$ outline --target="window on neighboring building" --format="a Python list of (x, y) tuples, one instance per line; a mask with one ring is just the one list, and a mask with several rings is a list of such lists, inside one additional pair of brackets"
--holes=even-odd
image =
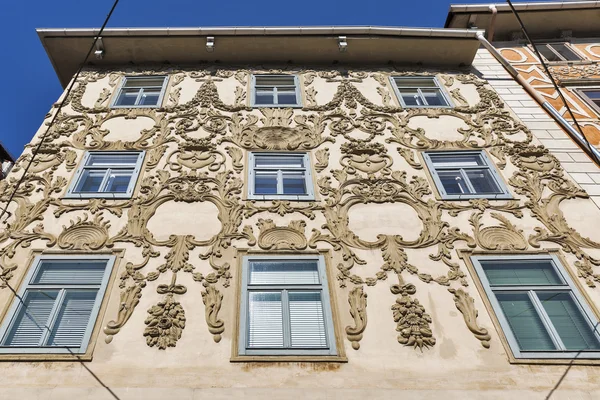
[(537, 49), (547, 61), (551, 62), (566, 61), (575, 61), (583, 59), (573, 50), (565, 43), (547, 43), (545, 44), (537, 44), (535, 45)]
[(335, 338), (324, 261), (323, 256), (282, 256), (276, 257), (246, 256), (243, 263), (242, 294), (239, 341), (239, 355), (336, 355)]
[(80, 166), (76, 172), (66, 197), (79, 198), (128, 198), (132, 195), (143, 160), (144, 152), (118, 151), (112, 151), (108, 152), (87, 152)]
[(598, 321), (566, 272), (557, 257), (549, 255), (542, 255), (516, 256), (472, 256), (473, 263), (504, 333), (516, 358), (600, 358), (600, 338), (598, 327)]
[(120, 89), (112, 105), (114, 107), (160, 107), (168, 79), (164, 76), (137, 76), (133, 77), (124, 77)]
[(297, 107), (301, 106), (301, 98), (299, 88), (298, 78), (293, 75), (252, 75), (252, 86), (253, 90), (252, 97), (252, 106), (261, 107)]
[(257, 153), (249, 153), (249, 192), (248, 197), (251, 199), (278, 199), (301, 200), (310, 200), (314, 199), (309, 155), (305, 153)]
[(391, 77), (391, 81), (397, 96), (403, 107), (449, 107), (450, 103), (443, 90), (435, 77), (421, 76), (416, 77)]
[(446, 151), (442, 152), (430, 152), (422, 153), (436, 185), (443, 199), (498, 198), (511, 198), (511, 197), (499, 174), (487, 156), (484, 151)]
[(575, 90), (579, 93), (583, 100), (593, 108), (596, 112), (600, 113), (600, 87), (591, 87), (587, 88), (580, 88)]
[(95, 256), (41, 256), (36, 258), (0, 329), (0, 353), (85, 353), (99, 310), (114, 262), (114, 256), (99, 255)]

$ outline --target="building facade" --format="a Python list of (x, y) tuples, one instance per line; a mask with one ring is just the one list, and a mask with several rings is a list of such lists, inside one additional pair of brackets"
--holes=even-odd
[[(597, 22), (600, 17), (600, 4), (595, 1), (578, 1), (574, 2), (515, 3), (515, 7), (537, 48), (547, 65), (550, 73), (558, 84), (561, 94), (568, 103), (587, 140), (573, 140), (568, 133), (561, 129), (522, 87), (510, 77), (504, 67), (493, 58), (485, 48), (480, 49), (481, 70), (493, 85), (497, 83), (498, 93), (526, 124), (536, 131), (536, 135), (561, 161), (574, 180), (588, 191), (596, 203), (600, 205), (600, 170), (598, 166), (600, 141), (600, 33)], [(553, 106), (562, 117), (574, 126), (573, 119), (534, 50), (525, 37), (510, 7), (505, 3), (488, 5), (451, 5), (445, 27), (456, 28), (469, 28), (478, 27), (486, 30), (486, 36), (506, 61), (510, 63), (534, 90)], [(587, 146), (592, 146), (595, 154), (591, 154)], [(580, 153), (579, 148), (583, 149), (587, 154)]]
[[(0, 190), (4, 203), (14, 191), (0, 238), (1, 279), (0, 392), (4, 398), (179, 399), (222, 398), (441, 398), (596, 398), (600, 393), (597, 376), (600, 355), (598, 269), (600, 262), (599, 211), (587, 192), (572, 179), (559, 160), (505, 102), (474, 63), (479, 47), (476, 30), (458, 29), (370, 28), (150, 29), (104, 31), (98, 59), (90, 60), (69, 92), (62, 95), (55, 124), (41, 127), (31, 144), (43, 143), (36, 155), (29, 146)], [(61, 80), (67, 87), (96, 30), (42, 30), (38, 31)], [(34, 161), (20, 187), (17, 182), (32, 157)]]

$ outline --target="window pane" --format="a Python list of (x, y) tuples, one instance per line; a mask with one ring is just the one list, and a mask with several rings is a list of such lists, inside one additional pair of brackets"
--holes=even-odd
[(97, 294), (97, 290), (67, 290), (62, 304), (46, 345), (51, 346), (59, 346), (80, 347), (85, 333), (89, 324), (90, 316), (96, 300)]
[(541, 44), (539, 45), (534, 45), (537, 49), (542, 55), (546, 59), (551, 62), (558, 61), (562, 61), (562, 59), (556, 54), (545, 44)]
[(273, 92), (257, 91), (255, 94), (255, 104), (260, 105), (270, 105), (275, 104), (274, 96)]
[(320, 284), (318, 266), (318, 261), (291, 261), (279, 260), (277, 261), (250, 261), (250, 285), (279, 285), (294, 284), (298, 285), (303, 284)]
[(432, 162), (435, 167), (463, 167), (482, 166), (486, 165), (480, 154), (430, 154), (429, 156)]
[(102, 281), (106, 267), (106, 261), (75, 261), (75, 262), (64, 260), (46, 260), (41, 262), (40, 267), (31, 281), (31, 284), (81, 284), (100, 285)]
[(162, 87), (165, 77), (141, 77), (139, 78), (127, 78), (124, 87), (128, 88), (151, 87), (155, 86), (156, 87)]
[(130, 183), (133, 171), (129, 172), (121, 172), (113, 173), (109, 176), (106, 188), (103, 190), (104, 192), (121, 193), (126, 193)]
[(139, 89), (123, 89), (120, 94), (115, 104), (119, 106), (130, 106), (135, 105), (135, 103), (139, 93)]
[(297, 103), (295, 88), (278, 88), (278, 104), (281, 105), (296, 105)]
[(265, 155), (258, 155), (258, 153), (255, 157), (255, 166), (258, 167), (283, 168), (304, 168), (304, 158), (302, 155), (294, 156)]
[(564, 43), (555, 43), (550, 45), (553, 49), (557, 52), (565, 59), (571, 61), (578, 60), (582, 59), (579, 56)]
[(502, 193), (502, 192), (496, 183), (491, 173), (488, 169), (469, 169), (464, 171), (474, 189), (476, 194), (498, 193)]
[(417, 87), (421, 88), (426, 87), (437, 87), (437, 86), (433, 77), (417, 77), (413, 78), (395, 78), (394, 80), (398, 88), (405, 87), (411, 87), (413, 88)]
[(327, 347), (327, 341), (322, 301), (320, 292), (291, 292), (288, 293), (289, 304), (291, 339), (291, 346), (303, 348), (320, 348)]
[(140, 99), (139, 105), (158, 105), (161, 90), (159, 89), (144, 89), (144, 91)]
[(305, 176), (304, 173), (297, 173), (283, 172), (283, 194), (290, 195), (302, 195), (306, 194)]
[(258, 75), (254, 77), (256, 81), (256, 86), (275, 86), (286, 85), (295, 86), (295, 80), (293, 75), (268, 76)]
[(537, 294), (554, 327), (558, 333), (563, 343), (568, 350), (600, 350), (600, 344), (596, 336), (593, 332), (585, 317), (578, 308), (570, 294), (565, 292), (538, 292)]
[(253, 348), (278, 347), (283, 347), (283, 317), (281, 297), (281, 292), (249, 292), (248, 336), (248, 347)]
[(268, 172), (260, 171), (255, 171), (254, 194), (260, 195), (277, 194), (277, 173)]
[(428, 90), (423, 90), (421, 91), (428, 105), (433, 106), (446, 106), (448, 105), (441, 92), (439, 89), (426, 89)]
[(470, 193), (461, 175), (460, 171), (438, 171), (438, 176), (447, 194), (451, 195), (455, 195), (466, 194)]
[(538, 351), (557, 350), (544, 326), (531, 301), (526, 293), (497, 293), (496, 296), (504, 314), (517, 341), (521, 351)]
[(118, 153), (104, 154), (92, 153), (88, 159), (86, 166), (128, 166), (135, 165), (139, 157), (139, 154), (116, 154)]
[(18, 312), (14, 322), (3, 343), (4, 346), (39, 346), (44, 331), (48, 329), (47, 325), (49, 320), (51, 311), (58, 296), (59, 290), (27, 290), (23, 303)]
[(536, 285), (565, 285), (559, 276), (550, 260), (527, 260), (507, 261), (495, 260), (493, 261), (480, 261), (485, 273), (491, 285), (525, 285), (529, 286)]
[(418, 91), (414, 90), (406, 89), (402, 89), (402, 90), (400, 94), (406, 106), (420, 106), (425, 105), (420, 97)]
[(600, 107), (600, 90), (583, 90), (584, 94), (588, 97), (589, 100), (597, 106)]
[(84, 170), (84, 171), (75, 192), (90, 193), (98, 193), (102, 182), (106, 173), (105, 171), (96, 171)]

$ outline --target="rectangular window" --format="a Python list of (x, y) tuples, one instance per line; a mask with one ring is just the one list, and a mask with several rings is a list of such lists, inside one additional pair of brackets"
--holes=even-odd
[(550, 255), (532, 255), (530, 256), (478, 256), (472, 257), (473, 264), (488, 296), (505, 335), (516, 358), (600, 358), (600, 337), (598, 329), (598, 321), (587, 305), (556, 256)]
[(249, 191), (248, 198), (264, 200), (277, 199), (302, 200), (314, 200), (312, 185), (312, 180), (309, 156), (305, 153), (250, 153), (249, 158), (250, 167), (249, 170)]
[(511, 197), (499, 174), (483, 151), (446, 151), (442, 152), (430, 152), (422, 153), (436, 185), (443, 199), (467, 199), (478, 198), (505, 199)]
[(301, 107), (301, 98), (299, 90), (299, 85), (297, 76), (291, 75), (252, 75), (252, 107)]
[(67, 192), (67, 198), (128, 198), (132, 195), (143, 160), (144, 152), (116, 151), (111, 152), (89, 152), (85, 155), (81, 165), (76, 172), (72, 183)]
[(600, 87), (587, 87), (585, 88), (574, 89), (586, 103), (600, 115)]
[(549, 62), (572, 61), (578, 61), (582, 59), (579, 55), (566, 44), (568, 43), (547, 43), (545, 44), (536, 44), (535, 47), (545, 59)]
[(43, 256), (37, 257), (5, 320), (0, 329), (0, 353), (52, 353), (81, 354), (86, 352), (88, 344), (106, 288), (114, 262), (114, 256)]
[(390, 77), (392, 85), (400, 102), (403, 107), (450, 107), (450, 103), (443, 90), (435, 77), (420, 76), (418, 77)]
[(322, 256), (274, 256), (268, 257), (246, 256), (243, 263), (242, 294), (242, 305), (239, 338), (239, 355), (337, 355), (324, 260)]
[(159, 107), (161, 106), (166, 86), (168, 80), (166, 76), (137, 76), (135, 77), (124, 77), (120, 89), (112, 104), (112, 108), (125, 107)]

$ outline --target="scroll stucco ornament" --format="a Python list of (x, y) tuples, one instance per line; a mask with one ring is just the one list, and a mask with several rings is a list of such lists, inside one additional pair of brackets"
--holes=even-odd
[(108, 239), (108, 229), (111, 225), (107, 222), (103, 222), (103, 217), (98, 214), (92, 220), (88, 221), (88, 214), (85, 214), (83, 218), (78, 217), (76, 222), (72, 220), (69, 227), (63, 226), (63, 230), (59, 236), (57, 242), (58, 246), (64, 249), (91, 250), (98, 250), (104, 246)]
[(166, 294), (166, 297), (156, 305), (151, 307), (148, 311), (149, 316), (144, 322), (147, 326), (143, 334), (146, 338), (147, 345), (151, 348), (155, 346), (164, 351), (167, 347), (175, 347), (177, 342), (181, 337), (186, 321), (185, 312), (180, 303), (174, 300), (174, 294), (183, 294), (188, 290), (182, 285), (176, 284), (176, 275), (174, 272), (171, 285), (159, 285), (156, 291), (160, 294)]
[(206, 290), (202, 292), (202, 297), (205, 308), (205, 318), (209, 331), (213, 336), (213, 338), (216, 343), (220, 342), (222, 333), (224, 332), (224, 322), (217, 317), (220, 310), (223, 296), (213, 285), (206, 285)]
[(394, 320), (397, 324), (397, 331), (401, 333), (398, 337), (398, 342), (403, 345), (418, 348), (422, 351), (423, 347), (428, 348), (436, 344), (436, 340), (433, 336), (429, 325), (432, 321), (431, 316), (425, 312), (424, 308), (417, 299), (414, 299), (409, 296), (416, 293), (416, 287), (412, 284), (402, 284), (391, 286), (391, 292), (399, 296), (392, 308)]
[(304, 250), (307, 246), (307, 241), (305, 235), (305, 230), (306, 224), (303, 220), (290, 221), (287, 227), (277, 227), (271, 219), (259, 219), (257, 225), (259, 229), (258, 245), (263, 249), (268, 250)]
[(350, 142), (342, 144), (341, 150), (344, 155), (340, 161), (348, 174), (355, 174), (357, 170), (368, 174), (369, 177), (373, 177), (375, 173), (383, 170), (383, 174), (391, 174), (390, 168), (393, 163), (391, 157), (387, 155), (387, 151), (383, 145), (379, 143)]
[(119, 333), (121, 329), (130, 318), (142, 295), (142, 285), (133, 285), (135, 286), (130, 286), (120, 294), (120, 300), (117, 321), (113, 320), (109, 321), (104, 329), (104, 333), (107, 335), (105, 341), (107, 344), (111, 342), (115, 334)]
[(360, 341), (362, 338), (367, 325), (367, 315), (366, 311), (367, 305), (367, 294), (363, 292), (363, 287), (359, 286), (350, 291), (348, 299), (350, 307), (350, 313), (354, 321), (354, 327), (348, 325), (345, 329), (348, 339), (352, 344), (353, 349), (358, 350), (360, 347)]
[(321, 172), (325, 170), (328, 166), (329, 160), (329, 149), (327, 148), (322, 148), (324, 149), (320, 149), (315, 152), (315, 157), (317, 161), (315, 164), (315, 169), (317, 172)]
[(456, 307), (462, 314), (465, 322), (468, 328), (481, 343), (484, 348), (490, 348), (490, 343), (491, 337), (486, 329), (479, 326), (477, 322), (478, 312), (474, 305), (474, 299), (466, 292), (461, 288), (455, 289), (449, 287), (448, 291), (453, 294)]
[(480, 247), (487, 250), (502, 250), (507, 251), (522, 250), (526, 250), (528, 246), (525, 238), (522, 233), (522, 230), (518, 230), (507, 218), (498, 213), (490, 213), (493, 218), (501, 222), (501, 226), (492, 226), (482, 227), (481, 221), (482, 213), (473, 213), (470, 219), (470, 222), (474, 229), (474, 237)]

